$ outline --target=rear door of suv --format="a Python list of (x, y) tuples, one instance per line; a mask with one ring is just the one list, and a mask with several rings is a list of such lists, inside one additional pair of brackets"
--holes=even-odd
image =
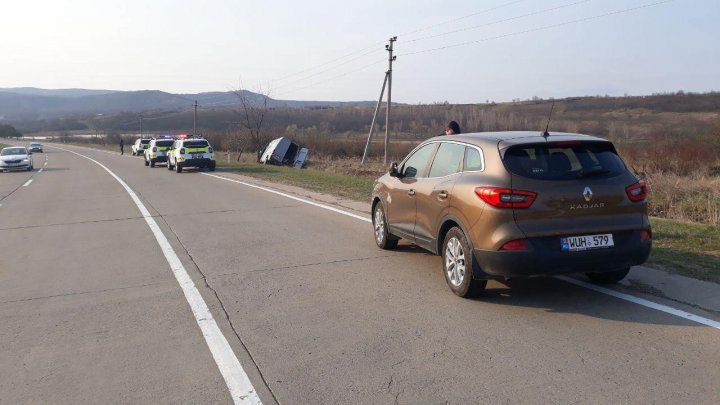
[(516, 144), (500, 150), (503, 162), (511, 175), (511, 188), (537, 194), (534, 202), (527, 208), (513, 208), (516, 225), (528, 238), (550, 236), (566, 237), (580, 235), (605, 234), (642, 228), (645, 209), (645, 200), (634, 202), (629, 199), (627, 188), (638, 182), (637, 178), (629, 172), (609, 141), (579, 141), (566, 141)]

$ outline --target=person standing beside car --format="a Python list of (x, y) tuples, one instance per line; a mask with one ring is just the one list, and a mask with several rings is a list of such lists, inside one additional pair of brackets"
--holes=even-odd
[(124, 155), (124, 142), (122, 138), (121, 137), (119, 145), (120, 147), (121, 155)]
[(460, 134), (461, 130), (458, 123), (454, 120), (449, 122), (445, 130), (445, 135), (451, 135)]

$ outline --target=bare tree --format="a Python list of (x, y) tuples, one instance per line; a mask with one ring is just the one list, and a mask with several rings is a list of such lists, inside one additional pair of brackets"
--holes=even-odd
[[(269, 109), (268, 104), (270, 97), (270, 91), (261, 89), (256, 92), (251, 92), (243, 88), (241, 83), (241, 88), (234, 92), (240, 102), (240, 109), (235, 111), (241, 119), (238, 123), (241, 127), (248, 135), (244, 142), (239, 139), (237, 140), (239, 153), (246, 147), (257, 152), (257, 161), (261, 159), (262, 147), (268, 143), (268, 136), (262, 131), (264, 122)], [(238, 161), (240, 156), (238, 154)]]

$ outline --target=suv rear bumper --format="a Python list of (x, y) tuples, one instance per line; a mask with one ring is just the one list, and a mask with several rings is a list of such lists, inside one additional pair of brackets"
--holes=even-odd
[[(475, 259), (482, 272), (489, 276), (518, 277), (540, 275), (553, 275), (580, 272), (595, 272), (599, 273), (627, 268), (644, 263), (650, 254), (652, 241), (640, 241), (640, 230), (627, 232), (627, 237), (619, 238), (623, 243), (610, 248), (571, 252), (565, 252), (560, 249), (559, 237), (555, 238), (549, 238), (527, 239), (529, 247), (527, 251), (493, 251), (478, 249), (473, 250)], [(557, 249), (547, 249), (547, 239), (557, 240)], [(482, 273), (474, 276), (482, 278)]]
[(176, 162), (183, 167), (199, 167), (203, 168), (205, 167), (209, 167), (215, 164), (215, 160), (207, 158), (199, 158), (195, 159), (186, 159), (182, 161)]

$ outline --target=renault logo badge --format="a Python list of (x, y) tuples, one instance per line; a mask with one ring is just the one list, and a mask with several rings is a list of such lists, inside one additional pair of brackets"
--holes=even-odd
[(583, 190), (583, 195), (586, 201), (589, 202), (591, 201), (593, 195), (592, 191), (589, 187), (585, 187), (584, 192)]

